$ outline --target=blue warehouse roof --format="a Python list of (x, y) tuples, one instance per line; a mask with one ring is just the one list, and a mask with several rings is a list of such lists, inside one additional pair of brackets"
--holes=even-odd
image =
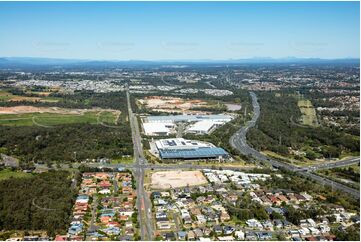
[(199, 158), (202, 159), (213, 158), (217, 158), (220, 156), (224, 157), (228, 155), (228, 154), (224, 149), (217, 147), (208, 147), (204, 148), (193, 149), (181, 150), (160, 150), (159, 153), (161, 158), (164, 159), (195, 159)]

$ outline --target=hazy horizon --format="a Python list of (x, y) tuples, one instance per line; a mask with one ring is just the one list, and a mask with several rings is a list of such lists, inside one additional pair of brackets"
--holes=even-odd
[(272, 58), (276, 59), (292, 57), (299, 58), (340, 59), (359, 58), (360, 47), (359, 2), (0, 2), (0, 7), (3, 11), (0, 17), (0, 26), (3, 34), (0, 40), (0, 57), (22, 57), (111, 61), (142, 60), (146, 61), (185, 60), (189, 61), (206, 60), (230, 60), (260, 58)]

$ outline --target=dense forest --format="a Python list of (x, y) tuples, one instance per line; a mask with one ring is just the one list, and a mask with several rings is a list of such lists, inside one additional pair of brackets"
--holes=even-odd
[(261, 109), (260, 117), (255, 128), (251, 129), (247, 136), (248, 140), (252, 146), (259, 150), (269, 150), (284, 155), (289, 154), (288, 146), (296, 150), (305, 150), (307, 159), (313, 159), (321, 157), (330, 158), (336, 158), (340, 157), (342, 151), (355, 152), (359, 152), (359, 138), (327, 127), (315, 127), (299, 125), (301, 113), (298, 107), (296, 98), (290, 95), (285, 94), (281, 96), (276, 96), (271, 92), (259, 92), (257, 94)]
[(46, 173), (36, 174), (29, 178), (13, 178), (0, 181), (0, 228), (7, 230), (46, 230), (51, 237), (58, 233), (64, 233), (68, 225), (74, 199), (76, 195), (76, 191), (71, 188), (71, 183), (70, 174), (65, 171), (54, 171)]
[(18, 157), (25, 161), (45, 162), (50, 161), (81, 161), (86, 159), (101, 158), (105, 157), (110, 158), (117, 158), (126, 155), (133, 155), (133, 147), (131, 137), (130, 125), (121, 125), (117, 128), (104, 127), (100, 125), (82, 124), (69, 124), (56, 126), (49, 128), (34, 126), (30, 127), (26, 126), (18, 127), (12, 127), (0, 126), (0, 147), (6, 148), (4, 153)]

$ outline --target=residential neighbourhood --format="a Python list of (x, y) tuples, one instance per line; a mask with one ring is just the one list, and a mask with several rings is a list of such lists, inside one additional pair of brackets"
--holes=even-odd
[(92, 173), (84, 173), (82, 177), (79, 193), (74, 204), (71, 224), (66, 235), (57, 235), (55, 240), (59, 241), (70, 240), (135, 240), (139, 234), (138, 230), (139, 226), (137, 220), (137, 212), (135, 206), (136, 197), (134, 181), (131, 172), (94, 172)]
[[(320, 201), (306, 192), (296, 193), (292, 191), (276, 190), (265, 190), (258, 182), (269, 182), (272, 178), (270, 174), (250, 173), (228, 170), (216, 170), (206, 169), (201, 172), (208, 179), (208, 184), (193, 186), (188, 186), (166, 189), (152, 189), (151, 198), (153, 207), (152, 213), (155, 224), (156, 239), (163, 240), (230, 241), (237, 240), (275, 240), (281, 238), (294, 241), (301, 240), (311, 241), (318, 240), (334, 240), (335, 236), (330, 231), (334, 223), (341, 223), (346, 226), (355, 223), (359, 223), (359, 217), (354, 213), (349, 213), (341, 206), (330, 205), (330, 213), (319, 217), (315, 220), (311, 218), (299, 220), (297, 225), (287, 220), (286, 214), (289, 205), (296, 209), (301, 206), (318, 206)], [(245, 199), (247, 195), (252, 202), (260, 205), (265, 212), (268, 219), (244, 219), (237, 217), (235, 211), (239, 205), (240, 200)], [(280, 174), (277, 178), (283, 178)]]
[(48, 1), (4, 2), (0, 0), (0, 119), (0, 241), (328, 241), (360, 241), (360, 1), (355, 1), (193, 1)]

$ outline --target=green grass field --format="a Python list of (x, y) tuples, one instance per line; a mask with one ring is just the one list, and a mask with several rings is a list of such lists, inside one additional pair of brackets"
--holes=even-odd
[(49, 102), (57, 102), (62, 98), (50, 97), (46, 96), (32, 97), (24, 96), (14, 95), (9, 92), (2, 90), (0, 90), (0, 101), (6, 102), (9, 101), (28, 101), (33, 102), (31, 101)]
[(118, 114), (108, 111), (101, 111), (103, 112), (95, 111), (90, 111), (83, 114), (70, 114), (48, 113), (37, 113), (15, 114), (4, 114), (0, 115), (0, 125), (15, 126), (31, 126), (35, 125), (40, 126), (49, 126), (62, 124), (85, 123), (97, 124), (100, 123), (106, 124), (110, 124), (114, 125), (116, 121)]
[(311, 101), (309, 100), (304, 100), (304, 99), (298, 101), (298, 107), (299, 107), (302, 114), (302, 123), (305, 125), (313, 126), (317, 126), (319, 125), (318, 122), (315, 108), (313, 106)]
[(8, 169), (3, 169), (5, 170), (0, 170), (0, 180), (3, 180), (11, 178), (19, 178), (28, 177), (32, 177), (32, 174), (26, 173), (19, 171), (12, 171)]

